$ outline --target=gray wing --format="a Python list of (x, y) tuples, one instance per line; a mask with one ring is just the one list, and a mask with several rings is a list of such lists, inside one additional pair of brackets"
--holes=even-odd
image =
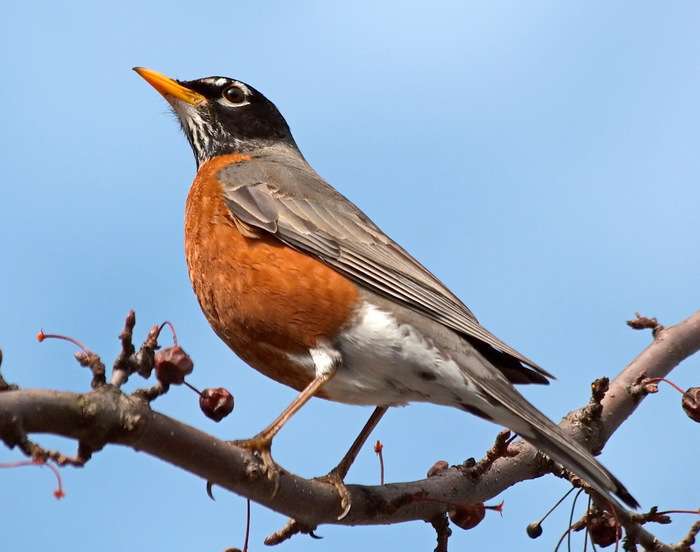
[[(227, 205), (233, 215), (246, 224), (273, 234), (282, 242), (318, 258), (348, 277), (379, 294), (390, 297), (462, 334), (487, 357), (506, 367), (505, 374), (515, 383), (546, 383), (550, 375), (535, 363), (503, 342), (479, 324), (472, 312), (431, 273), (390, 238), (353, 204), (324, 181), (299, 155), (292, 152), (278, 152), (259, 156), (250, 162), (228, 166), (218, 174)], [(524, 368), (520, 363), (524, 363), (536, 372)]]

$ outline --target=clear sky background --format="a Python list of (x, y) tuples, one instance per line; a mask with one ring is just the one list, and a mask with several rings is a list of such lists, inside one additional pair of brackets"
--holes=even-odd
[[(293, 392), (245, 367), (214, 335), (201, 314), (188, 282), (182, 248), (183, 205), (195, 169), (192, 154), (163, 100), (130, 69), (139, 64), (185, 79), (214, 75), (232, 76), (253, 84), (280, 107), (310, 163), (461, 296), (488, 328), (559, 376), (549, 388), (525, 389), (526, 395), (553, 419), (586, 402), (591, 379), (616, 373), (651, 340), (623, 324), (638, 310), (669, 325), (700, 307), (700, 154), (700, 5), (696, 2), (366, 2), (37, 2), (5, 0), (0, 25), (2, 195), (0, 201), (0, 343), (5, 353), (4, 375), (22, 385), (82, 391), (90, 378), (72, 359), (72, 349), (62, 342), (35, 343), (38, 328), (76, 335), (111, 363), (118, 348), (117, 335), (128, 308), (137, 309), (139, 337), (151, 323), (171, 319), (196, 364), (191, 381), (201, 387), (225, 385), (236, 395), (236, 412), (218, 425), (202, 417), (192, 393), (174, 388), (155, 408), (224, 438), (245, 438), (263, 427), (292, 399)], [(67, 498), (56, 502), (47, 469), (0, 470), (0, 515), (4, 550), (152, 550), (217, 552), (242, 543), (245, 500), (219, 489), (212, 503), (199, 479), (132, 450), (109, 446), (82, 470), (64, 469)], [(698, 427), (681, 412), (679, 394), (664, 386), (614, 437), (601, 457), (645, 506), (698, 508)], [(388, 481), (420, 479), (437, 458), (456, 463), (485, 452), (499, 428), (460, 412), (417, 404), (390, 412), (374, 437), (383, 441)], [(455, 530), (451, 550), (551, 550), (566, 524), (566, 506), (548, 523), (539, 541), (529, 541), (523, 530), (566, 490), (566, 484), (549, 476), (505, 491), (505, 515), (491, 515), (473, 531)], [(313, 401), (275, 439), (274, 455), (286, 468), (307, 476), (323, 474), (340, 458), (371, 410)], [(300, 537), (282, 545), (285, 551), (433, 550), (435, 533), (423, 522), (387, 527), (321, 527), (322, 542)], [(254, 505), (251, 550), (261, 550), (263, 537), (283, 525), (285, 518)], [(368, 446), (349, 475), (348, 482), (377, 483), (378, 461)], [(681, 386), (699, 384), (700, 359), (692, 359), (672, 375)], [(676, 542), (691, 523), (687, 517), (655, 531)], [(0, 448), (0, 462), (21, 458), (18, 453)], [(41, 443), (67, 448), (67, 442), (43, 437)]]

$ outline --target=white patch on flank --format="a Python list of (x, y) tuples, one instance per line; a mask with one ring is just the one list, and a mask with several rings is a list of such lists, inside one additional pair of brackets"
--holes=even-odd
[(340, 355), (337, 351), (327, 346), (321, 346), (309, 350), (315, 370), (316, 376), (331, 374), (334, 372), (341, 362)]

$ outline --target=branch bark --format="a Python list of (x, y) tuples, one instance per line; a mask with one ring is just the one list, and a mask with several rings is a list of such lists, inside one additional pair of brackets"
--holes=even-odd
[[(418, 481), (371, 486), (349, 485), (353, 506), (348, 516), (339, 521), (340, 505), (335, 488), (319, 481), (305, 479), (285, 471), (280, 476), (278, 493), (273, 497), (273, 483), (261, 475), (257, 459), (246, 451), (155, 411), (141, 397), (125, 395), (114, 386), (107, 385), (91, 392), (82, 394), (33, 389), (0, 391), (0, 436), (8, 446), (14, 446), (23, 435), (34, 433), (51, 433), (75, 439), (94, 451), (109, 443), (132, 447), (177, 466), (213, 483), (291, 517), (311, 528), (328, 523), (348, 525), (390, 524), (414, 520), (434, 520), (445, 511), (445, 504), (482, 502), (496, 496), (515, 483), (542, 476), (546, 471), (536, 449), (523, 441), (514, 442), (509, 448), (518, 452), (517, 456), (498, 458), (488, 470), (476, 478), (466, 476), (457, 469), (449, 469), (439, 475)], [(653, 342), (613, 379), (592, 424), (590, 405), (569, 413), (560, 424), (563, 430), (593, 451), (600, 450), (618, 427), (633, 413), (645, 396), (640, 381), (645, 377), (665, 377), (677, 364), (700, 349), (700, 310), (681, 323), (658, 331)]]

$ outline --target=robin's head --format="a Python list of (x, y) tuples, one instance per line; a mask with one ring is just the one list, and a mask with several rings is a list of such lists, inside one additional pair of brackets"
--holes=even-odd
[(248, 151), (262, 146), (283, 142), (295, 147), (288, 125), (273, 103), (252, 87), (234, 79), (223, 77), (210, 77), (189, 81), (177, 81), (150, 69), (135, 67), (135, 71), (161, 93), (170, 104), (179, 119), (197, 160), (198, 165), (213, 157), (224, 154)]

